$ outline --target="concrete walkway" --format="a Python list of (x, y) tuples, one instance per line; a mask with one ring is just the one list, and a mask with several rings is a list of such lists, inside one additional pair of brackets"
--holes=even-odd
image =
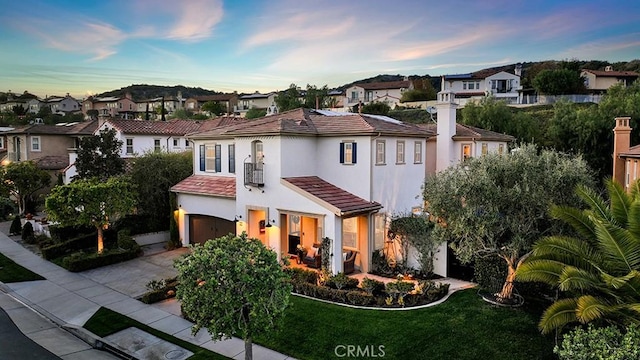
[[(119, 281), (109, 282), (114, 288), (102, 284), (93, 279), (106, 275), (97, 271), (86, 275), (70, 272), (37, 256), (0, 231), (0, 252), (22, 266), (46, 278), (46, 280), (5, 284), (0, 283), (0, 290), (47, 318), (57, 326), (67, 330), (81, 337), (92, 336), (80, 327), (102, 306), (127, 316), (158, 330), (228, 357), (236, 359), (244, 359), (244, 344), (242, 340), (234, 338), (217, 342), (213, 342), (204, 328), (193, 337), (191, 334), (192, 323), (175, 314), (175, 305), (170, 305), (171, 313), (160, 306), (147, 305), (130, 297), (139, 290), (135, 288), (116, 290), (113, 284)], [(255, 344), (253, 348), (254, 357), (258, 359), (292, 359), (287, 356)], [(128, 274), (128, 279), (131, 283), (141, 273)], [(151, 274), (156, 279), (162, 278), (157, 274)], [(110, 269), (102, 270), (108, 273)]]

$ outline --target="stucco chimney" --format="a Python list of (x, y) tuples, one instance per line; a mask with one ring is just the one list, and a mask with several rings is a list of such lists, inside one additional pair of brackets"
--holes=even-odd
[(454, 147), (454, 143), (452, 138), (456, 133), (456, 113), (457, 105), (455, 101), (455, 94), (450, 91), (442, 91), (437, 94), (437, 101), (436, 105), (437, 111), (437, 117), (436, 166), (436, 172), (439, 172), (456, 163), (456, 155)]
[(613, 131), (614, 133), (613, 166), (613, 180), (616, 181), (624, 187), (625, 185), (625, 159), (620, 158), (619, 154), (627, 152), (630, 148), (630, 136), (632, 128), (630, 126), (630, 117), (616, 117), (615, 119), (616, 125)]

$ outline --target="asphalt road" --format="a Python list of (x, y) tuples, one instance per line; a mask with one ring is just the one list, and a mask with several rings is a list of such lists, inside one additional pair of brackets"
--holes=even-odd
[(30, 339), (21, 332), (13, 322), (4, 310), (0, 308), (0, 360), (23, 360), (27, 359), (48, 360), (61, 359)]

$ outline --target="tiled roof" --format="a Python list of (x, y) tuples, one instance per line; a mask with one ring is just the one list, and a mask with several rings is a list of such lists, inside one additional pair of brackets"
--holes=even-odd
[(37, 167), (44, 170), (58, 170), (65, 169), (69, 164), (69, 156), (45, 156), (35, 159), (34, 161)]
[(422, 137), (426, 135), (424, 130), (412, 124), (405, 123), (389, 118), (372, 115), (347, 113), (328, 116), (320, 112), (308, 109), (299, 108), (289, 111), (256, 119), (193, 134), (192, 138), (211, 138), (258, 135), (295, 135), (318, 136), (351, 135), (376, 135), (409, 136)]
[(337, 216), (346, 216), (359, 214), (378, 210), (382, 208), (382, 205), (376, 202), (370, 202), (332, 184), (316, 176), (307, 176), (303, 177), (290, 177), (282, 179), (285, 183), (296, 188), (312, 199), (327, 208), (332, 210)]
[(98, 126), (98, 122), (96, 120), (92, 121), (79, 122), (70, 126), (62, 125), (56, 125), (36, 124), (17, 127), (13, 130), (7, 132), (7, 134), (31, 134), (54, 135), (89, 135), (94, 133)]
[(186, 100), (188, 100), (193, 99), (199, 102), (218, 101), (229, 101), (233, 98), (239, 96), (236, 94), (215, 94), (217, 95), (212, 95), (194, 96)]
[[(470, 139), (490, 141), (501, 141), (510, 142), (516, 140), (513, 136), (479, 128), (467, 125), (456, 123), (456, 134), (452, 138), (455, 140), (465, 140)], [(437, 124), (430, 123), (428, 124), (419, 124), (417, 125), (432, 133), (437, 135)], [(430, 138), (435, 140), (435, 135)]]
[(357, 86), (362, 88), (366, 90), (377, 90), (392, 89), (409, 88), (411, 81), (392, 81), (388, 82), (384, 82), (362, 83), (357, 83), (352, 86)]
[(622, 153), (619, 154), (620, 157), (627, 157), (636, 158), (640, 157), (640, 145), (637, 145), (632, 147), (626, 152)]
[(123, 133), (128, 134), (155, 135), (180, 136), (206, 129), (209, 129), (229, 124), (235, 122), (240, 121), (239, 118), (227, 117), (221, 117), (213, 119), (201, 121), (191, 120), (183, 120), (179, 119), (166, 121), (128, 120), (107, 120), (110, 124)]
[(191, 175), (191, 176), (183, 180), (171, 188), (172, 192), (219, 197), (231, 198), (235, 198), (236, 194), (236, 179), (232, 177), (227, 177), (203, 175)]
[(583, 71), (588, 72), (600, 77), (638, 77), (639, 75), (638, 73), (631, 71), (609, 71), (593, 70), (583, 69)]

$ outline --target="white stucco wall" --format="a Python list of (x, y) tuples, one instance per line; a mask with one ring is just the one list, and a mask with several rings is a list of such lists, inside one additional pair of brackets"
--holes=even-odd
[[(371, 137), (367, 136), (345, 136), (338, 138), (318, 138), (317, 153), (317, 175), (327, 181), (366, 200), (371, 200), (371, 151), (370, 142)], [(356, 164), (340, 164), (340, 143), (343, 142), (354, 142), (357, 144), (356, 158)]]
[(189, 223), (187, 220), (187, 215), (204, 215), (213, 216), (233, 221), (235, 217), (236, 204), (234, 199), (206, 196), (178, 193), (176, 198), (179, 208), (178, 212), (179, 216), (179, 221), (178, 219), (180, 239), (185, 246), (189, 244)]

